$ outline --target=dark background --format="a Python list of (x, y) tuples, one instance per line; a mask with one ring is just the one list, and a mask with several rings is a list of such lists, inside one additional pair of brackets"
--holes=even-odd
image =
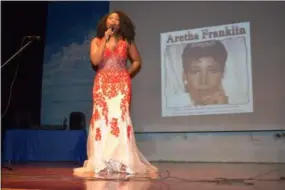
[[(41, 37), (41, 41), (35, 41), (26, 48), (21, 54), (16, 57), (7, 65), (1, 70), (1, 117), (2, 126), (1, 128), (3, 136), (3, 130), (10, 128), (28, 128), (35, 127), (40, 125), (41, 90), (42, 76), (42, 67), (44, 47), (45, 30), (48, 2), (5, 2), (1, 1), (1, 16), (2, 22), (1, 39), (1, 65), (20, 49), (21, 43), (24, 36), (29, 36), (36, 35)], [(12, 89), (10, 103), (7, 111), (3, 118), (3, 113), (9, 102), (9, 91), (18, 65), (19, 63), (19, 70)]]

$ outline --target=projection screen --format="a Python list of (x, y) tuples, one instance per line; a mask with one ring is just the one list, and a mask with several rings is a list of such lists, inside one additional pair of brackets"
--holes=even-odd
[(143, 61), (142, 70), (133, 80), (133, 94), (131, 112), (135, 130), (139, 132), (180, 131), (225, 131), (285, 129), (284, 102), (285, 91), (284, 84), (285, 78), (283, 73), (284, 67), (283, 57), (285, 46), (285, 23), (281, 20), (285, 19), (284, 3), (258, 2), (122, 2), (112, 1), (110, 5), (110, 10), (121, 10), (127, 13), (136, 25), (136, 43), (140, 51)]

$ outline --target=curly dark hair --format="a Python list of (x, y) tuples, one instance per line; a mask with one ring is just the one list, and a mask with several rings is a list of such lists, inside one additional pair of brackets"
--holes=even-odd
[(119, 29), (117, 32), (120, 37), (122, 37), (123, 40), (127, 40), (130, 44), (131, 43), (135, 40), (135, 26), (129, 17), (124, 12), (120, 11), (112, 11), (99, 20), (97, 27), (96, 36), (98, 38), (103, 38), (107, 29), (106, 25), (106, 21), (109, 16), (114, 13), (118, 14), (120, 19)]
[(210, 40), (212, 41), (207, 41), (187, 44), (182, 54), (182, 62), (184, 71), (188, 70), (189, 63), (190, 65), (193, 60), (196, 60), (202, 57), (209, 57), (207, 56), (213, 57), (216, 61), (221, 67), (223, 73), (225, 68), (225, 63), (227, 59), (228, 54), (226, 49), (222, 43), (220, 41), (216, 40)]

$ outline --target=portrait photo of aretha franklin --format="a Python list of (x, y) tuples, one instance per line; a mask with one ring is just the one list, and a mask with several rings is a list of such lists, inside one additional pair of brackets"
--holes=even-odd
[(185, 92), (189, 94), (189, 97), (194, 105), (204, 105), (224, 104), (228, 104), (228, 98), (225, 93), (222, 81), (224, 74), (225, 68), (225, 64), (227, 60), (228, 54), (226, 49), (223, 44), (219, 41), (214, 40), (212, 41), (208, 41), (196, 43), (187, 44), (184, 49), (182, 55), (182, 62), (183, 70), (182, 75), (184, 86)]

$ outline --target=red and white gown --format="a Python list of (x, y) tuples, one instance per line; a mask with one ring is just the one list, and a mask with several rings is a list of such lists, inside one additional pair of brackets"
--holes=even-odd
[[(120, 40), (116, 48), (113, 50), (105, 48), (103, 59), (100, 65), (94, 80), (93, 95), (93, 112), (89, 132), (87, 146), (87, 154), (88, 158), (84, 163), (83, 167), (74, 169), (74, 174), (78, 176), (86, 176), (87, 173), (93, 173), (96, 178), (100, 173), (121, 172), (133, 175), (140, 174), (157, 174), (158, 170), (155, 166), (151, 165), (139, 150), (136, 144), (132, 122), (130, 116), (131, 88), (131, 79), (126, 67), (127, 65), (128, 44), (125, 40)], [(100, 44), (100, 39), (96, 41)]]

